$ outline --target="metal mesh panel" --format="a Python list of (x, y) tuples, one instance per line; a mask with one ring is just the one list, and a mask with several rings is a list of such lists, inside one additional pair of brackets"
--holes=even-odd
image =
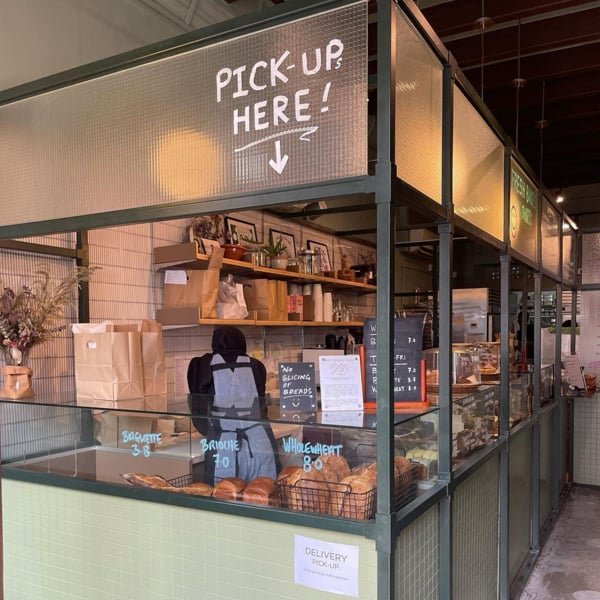
[[(34, 371), (34, 389), (38, 398), (56, 397), (58, 400), (62, 397), (72, 398), (74, 390), (74, 379), (72, 337), (70, 333), (70, 323), (77, 320), (76, 309), (68, 308), (65, 317), (66, 329), (58, 334), (58, 337), (42, 345), (34, 346), (29, 355), (28, 363)], [(9, 286), (16, 290), (23, 285), (31, 285), (34, 272), (42, 265), (48, 269), (52, 279), (56, 281), (70, 274), (75, 264), (72, 259), (47, 256), (6, 250), (1, 250), (0, 255), (0, 280), (3, 286)]]
[(582, 284), (595, 284), (600, 283), (600, 233), (582, 234)]
[(552, 448), (553, 444), (552, 425), (553, 423), (552, 418), (553, 412), (542, 414), (540, 421), (540, 526), (542, 527), (552, 511)]
[(541, 229), (542, 237), (542, 266), (552, 273), (558, 275), (560, 271), (560, 233), (561, 221), (559, 213), (553, 208), (548, 200), (544, 198), (542, 204), (542, 217), (541, 221), (542, 225)]
[(397, 539), (396, 560), (396, 588), (395, 597), (413, 600), (438, 600), (439, 545), (438, 508), (434, 507), (402, 531)]
[(511, 439), (509, 453), (509, 582), (513, 581), (528, 555), (530, 547), (531, 515), (531, 466), (532, 444), (531, 430), (527, 429)]
[(496, 598), (498, 583), (498, 535), (499, 499), (498, 480), (499, 476), (498, 459), (494, 457), (457, 488), (453, 500), (453, 597), (462, 600), (478, 600)]
[(584, 399), (574, 399), (573, 461), (573, 479), (575, 484), (600, 485), (600, 407), (597, 402)]
[(2, 460), (7, 461), (15, 459), (24, 460), (30, 457), (61, 449), (74, 448), (79, 444), (81, 436), (81, 416), (80, 411), (67, 408), (28, 405), (16, 403), (1, 403), (0, 408), (0, 433)]
[[(7, 225), (219, 196), (365, 174), (367, 162), (367, 2), (360, 3), (111, 74), (0, 107), (0, 222)], [(227, 82), (219, 98), (216, 81)], [(341, 55), (336, 39), (344, 43)], [(238, 74), (244, 81), (238, 90)], [(328, 60), (326, 48), (333, 43)], [(276, 170), (269, 161), (279, 162)]]
[(464, 219), (500, 240), (504, 239), (504, 151), (502, 143), (462, 92), (455, 86), (454, 93), (453, 183), (453, 197), (456, 213)]
[(395, 44), (396, 62), (395, 103), (396, 108), (395, 135), (396, 160), (398, 176), (415, 188), (438, 202), (441, 202), (442, 128), (442, 66), (428, 46), (420, 37), (399, 9), (395, 8), (396, 34)]

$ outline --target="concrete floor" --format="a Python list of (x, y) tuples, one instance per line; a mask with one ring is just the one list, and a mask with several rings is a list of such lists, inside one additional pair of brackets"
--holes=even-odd
[(600, 600), (600, 490), (594, 489), (575, 487), (572, 492), (546, 544), (530, 578), (519, 600)]

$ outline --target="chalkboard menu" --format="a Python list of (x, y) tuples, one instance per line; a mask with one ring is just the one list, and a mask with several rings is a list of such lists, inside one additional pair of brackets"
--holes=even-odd
[[(423, 321), (422, 317), (396, 317), (394, 323), (394, 402), (417, 402), (421, 400), (421, 366)], [(364, 325), (364, 335), (366, 350), (366, 401), (376, 401), (377, 371), (377, 327), (376, 320), (372, 318), (367, 318)]]
[(313, 411), (317, 409), (317, 400), (315, 370), (315, 365), (312, 363), (279, 363), (279, 376), (280, 406), (281, 410), (286, 410), (308, 412)]

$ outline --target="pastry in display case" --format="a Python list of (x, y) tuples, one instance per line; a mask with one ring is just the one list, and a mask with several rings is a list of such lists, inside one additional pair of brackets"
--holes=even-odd
[(477, 449), (487, 445), (498, 437), (498, 410), (500, 398), (499, 386), (488, 386), (468, 396), (454, 400), (452, 407), (452, 447), (454, 459), (464, 458)]
[(510, 406), (509, 421), (511, 428), (530, 416), (531, 412), (532, 395), (531, 374), (527, 373), (512, 378), (510, 382)]
[(479, 364), (480, 374), (482, 381), (496, 380), (499, 379), (500, 373), (500, 342), (479, 342), (473, 346), (479, 355)]
[[(479, 353), (475, 348), (473, 344), (452, 344), (452, 390), (455, 392), (468, 392), (476, 389), (481, 384), (481, 380), (479, 364)], [(439, 390), (439, 349), (436, 348), (423, 351), (423, 357), (426, 363), (426, 375), (427, 389), (436, 394)]]

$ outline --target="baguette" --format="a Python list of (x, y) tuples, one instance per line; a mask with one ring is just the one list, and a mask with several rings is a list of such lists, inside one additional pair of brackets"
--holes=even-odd
[(168, 488), (173, 487), (166, 479), (158, 475), (149, 475), (138, 473), (125, 473), (120, 476), (132, 485), (136, 487), (163, 488)]

